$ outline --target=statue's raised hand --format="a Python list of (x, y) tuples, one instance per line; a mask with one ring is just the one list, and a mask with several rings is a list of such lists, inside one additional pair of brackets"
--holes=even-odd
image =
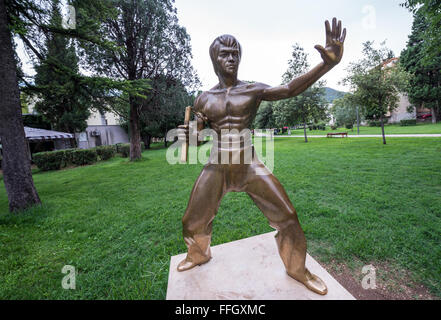
[(325, 63), (330, 66), (334, 66), (340, 62), (342, 58), (344, 49), (343, 50), (343, 46), (346, 35), (346, 28), (342, 29), (342, 25), (340, 20), (337, 24), (337, 19), (333, 17), (332, 24), (332, 30), (328, 19), (325, 23), (326, 35), (326, 47), (324, 48), (319, 45), (314, 46), (320, 53)]

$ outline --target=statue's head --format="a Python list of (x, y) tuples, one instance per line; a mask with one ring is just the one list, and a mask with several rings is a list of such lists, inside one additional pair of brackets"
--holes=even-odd
[(240, 44), (233, 36), (229, 35), (223, 35), (216, 38), (211, 45), (209, 51), (215, 72), (219, 76), (225, 76), (232, 75), (237, 76), (238, 67), (240, 62), (242, 50)]

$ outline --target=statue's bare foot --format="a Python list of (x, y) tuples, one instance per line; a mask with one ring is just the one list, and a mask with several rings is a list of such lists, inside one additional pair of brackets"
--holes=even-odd
[(317, 276), (309, 272), (309, 270), (305, 268), (305, 270), (304, 274), (299, 276), (288, 273), (291, 277), (302, 283), (310, 290), (321, 295), (326, 295), (328, 291), (327, 288), (326, 284)]
[(177, 270), (180, 272), (188, 270), (193, 268), (196, 266), (204, 264), (208, 262), (212, 258), (210, 257), (206, 257), (197, 261), (192, 261), (187, 258), (189, 257), (187, 257), (178, 264)]

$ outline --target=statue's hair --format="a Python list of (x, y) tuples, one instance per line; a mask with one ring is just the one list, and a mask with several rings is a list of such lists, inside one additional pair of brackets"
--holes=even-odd
[(242, 50), (240, 43), (237, 40), (234, 36), (225, 34), (227, 35), (222, 35), (216, 38), (211, 45), (209, 51), (215, 72), (218, 73), (217, 66), (217, 61), (216, 61), (219, 51), (220, 46), (221, 44), (225, 46), (230, 47), (237, 48), (239, 52), (239, 58), (241, 58)]

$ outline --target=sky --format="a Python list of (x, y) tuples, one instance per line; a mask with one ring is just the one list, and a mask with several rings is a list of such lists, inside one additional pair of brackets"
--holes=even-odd
[(329, 87), (347, 92), (349, 89), (338, 83), (344, 78), (348, 64), (361, 58), (362, 43), (369, 40), (379, 44), (386, 39), (386, 45), (398, 56), (405, 47), (410, 33), (413, 19), (411, 12), (399, 5), (405, 0), (375, 0), (371, 1), (347, 0), (309, 0), (199, 0), (175, 0), (180, 25), (185, 27), (191, 38), (193, 57), (193, 63), (202, 83), (202, 90), (207, 90), (217, 84), (218, 80), (214, 73), (208, 50), (211, 43), (218, 35), (229, 34), (235, 36), (242, 46), (242, 58), (238, 76), (242, 80), (262, 82), (273, 86), (281, 84), (282, 74), (286, 71), (292, 51), (292, 45), (297, 42), (308, 54), (311, 68), (321, 62), (321, 57), (314, 47), (317, 43), (324, 46), (325, 30), (324, 21), (337, 17), (347, 29), (344, 55), (341, 63), (323, 77)]
[[(292, 45), (297, 42), (308, 54), (311, 68), (321, 62), (321, 57), (314, 48), (315, 44), (325, 45), (325, 32), (324, 21), (337, 17), (347, 29), (344, 55), (341, 63), (323, 77), (329, 87), (344, 91), (350, 90), (338, 83), (345, 77), (348, 64), (361, 58), (362, 43), (371, 40), (378, 44), (385, 40), (387, 46), (398, 56), (405, 47), (413, 20), (411, 12), (399, 5), (405, 0), (374, 0), (370, 1), (348, 0), (221, 0), (174, 0), (180, 25), (185, 27), (191, 38), (193, 57), (193, 65), (197, 72), (202, 83), (201, 90), (208, 90), (217, 84), (218, 80), (214, 73), (208, 50), (210, 45), (217, 36), (224, 34), (230, 34), (236, 37), (242, 46), (242, 58), (239, 70), (239, 79), (262, 82), (274, 86), (279, 85), (283, 74), (286, 70), (292, 51)], [(24, 52), (22, 43), (18, 42), (18, 53), (24, 64), (24, 71), (30, 75), (35, 74)]]

